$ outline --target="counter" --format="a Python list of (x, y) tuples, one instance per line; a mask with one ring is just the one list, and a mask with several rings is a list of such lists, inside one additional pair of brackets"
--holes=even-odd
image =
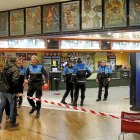
[[(110, 87), (119, 86), (129, 86), (130, 84), (130, 71), (128, 70), (122, 70), (120, 71), (113, 71), (112, 75), (112, 79), (109, 84)], [(88, 78), (86, 83), (86, 87), (89, 88), (94, 88), (98, 87), (98, 83), (96, 83), (97, 72), (96, 72), (92, 74), (91, 77)], [(59, 89), (61, 90), (65, 89), (65, 86), (63, 78), (60, 83), (60, 85)]]

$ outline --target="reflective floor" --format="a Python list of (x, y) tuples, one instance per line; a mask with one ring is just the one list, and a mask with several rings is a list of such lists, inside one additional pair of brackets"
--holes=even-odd
[[(42, 102), (41, 115), (39, 119), (35, 119), (36, 112), (29, 116), (29, 112), (31, 108), (28, 103), (26, 98), (23, 99), (23, 104), (22, 108), (18, 109), (19, 114), (20, 114), (17, 120), (20, 124), (17, 128), (9, 128), (9, 122), (5, 121), (5, 114), (4, 112), (0, 133), (0, 140), (20, 140), (18, 139), (25, 140), (64, 140), (117, 140), (119, 135), (121, 132), (121, 120), (105, 117), (100, 115), (96, 115), (89, 113), (85, 113), (77, 110), (69, 109), (64, 107), (60, 107), (56, 104), (57, 105), (53, 105), (46, 103)], [(110, 87), (109, 90), (109, 96), (107, 101), (96, 102), (97, 97), (98, 93), (98, 89), (96, 88), (86, 90), (86, 96), (83, 107), (87, 110), (93, 110), (97, 112), (102, 112), (113, 115), (117, 116), (121, 116), (121, 111), (131, 112), (129, 102), (129, 87)], [(59, 104), (65, 91), (61, 90), (62, 91), (43, 91), (42, 99), (44, 99), (48, 101), (52, 101)], [(140, 134), (128, 133), (130, 134), (125, 134), (125, 140), (140, 140)], [(68, 96), (66, 100), (67, 103), (70, 103), (70, 96)], [(78, 109), (80, 106), (80, 97), (78, 103)], [(119, 140), (123, 140), (122, 134)], [(26, 90), (23, 94), (26, 95)]]

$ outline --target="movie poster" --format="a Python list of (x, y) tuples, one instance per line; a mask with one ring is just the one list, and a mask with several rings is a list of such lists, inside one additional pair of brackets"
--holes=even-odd
[(59, 31), (59, 4), (53, 4), (51, 5), (43, 6), (43, 33), (60, 32)]
[(8, 12), (1, 12), (0, 15), (0, 37), (8, 36)]
[(19, 61), (20, 60), (26, 60), (26, 53), (16, 53), (16, 55)]
[(127, 22), (126, 7), (126, 0), (105, 0), (105, 4), (104, 6), (105, 12), (104, 10), (105, 16), (105, 28), (112, 28), (121, 27), (125, 27), (127, 26)]
[(31, 60), (31, 57), (34, 55), (38, 56), (37, 55), (37, 53), (27, 53), (27, 60)]
[(129, 26), (139, 26), (140, 24), (140, 0), (130, 0), (129, 3)]
[(40, 6), (36, 7), (26, 8), (26, 35), (35, 34), (41, 34), (41, 7)]
[(79, 1), (74, 1), (76, 2), (70, 2), (62, 3), (61, 19), (62, 27), (62, 31), (75, 31), (80, 30), (80, 22), (79, 7)]
[(24, 35), (24, 10), (22, 9), (20, 10), (18, 10), (10, 11), (10, 36), (20, 35)]
[(5, 56), (4, 52), (0, 52), (0, 62), (5, 62)]
[(102, 0), (82, 0), (82, 30), (97, 29), (101, 29), (102, 27)]

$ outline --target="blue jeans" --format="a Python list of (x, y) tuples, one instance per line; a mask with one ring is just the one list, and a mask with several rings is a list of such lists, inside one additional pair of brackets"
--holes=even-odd
[(16, 98), (12, 95), (14, 94), (6, 93), (0, 93), (1, 102), (0, 103), (0, 122), (1, 124), (3, 112), (6, 106), (7, 102), (9, 102), (10, 108), (10, 124), (15, 124), (16, 122), (17, 109), (16, 106)]

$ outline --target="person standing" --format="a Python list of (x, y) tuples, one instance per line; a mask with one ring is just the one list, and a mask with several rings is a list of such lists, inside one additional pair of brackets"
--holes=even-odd
[(105, 88), (105, 92), (103, 101), (106, 101), (108, 96), (109, 81), (111, 80), (112, 70), (111, 71), (110, 67), (106, 66), (106, 62), (104, 59), (101, 63), (101, 66), (99, 67), (97, 76), (96, 80), (97, 84), (99, 81), (99, 85), (98, 98), (96, 101), (101, 101), (102, 89), (103, 85)]
[(70, 91), (71, 99), (71, 104), (73, 101), (73, 92), (74, 86), (73, 82), (70, 81), (72, 76), (73, 68), (73, 64), (71, 60), (68, 61), (68, 66), (66, 67), (65, 68), (63, 72), (64, 81), (66, 82), (66, 91), (61, 101), (61, 103), (66, 104), (67, 104), (65, 101), (65, 100), (69, 93)]
[(72, 75), (72, 80), (71, 78), (72, 82), (76, 83), (75, 84), (75, 87), (74, 100), (72, 104), (72, 105), (77, 107), (77, 102), (79, 94), (79, 89), (81, 89), (81, 99), (80, 106), (83, 106), (83, 104), (85, 97), (86, 83), (86, 79), (90, 77), (91, 75), (91, 70), (83, 63), (82, 62), (81, 58), (78, 58), (77, 63), (78, 64), (74, 66), (74, 69)]
[[(23, 68), (22, 61), (21, 60), (17, 60), (17, 65), (19, 69), (20, 74), (19, 79), (19, 93), (22, 94), (23, 94), (24, 85), (23, 87), (23, 85), (25, 77), (26, 72), (26, 68), (24, 66)], [(19, 96), (18, 108), (21, 108), (22, 100), (23, 100), (22, 96)]]
[[(48, 84), (48, 75), (46, 71), (43, 66), (38, 64), (38, 57), (35, 55), (34, 54), (31, 58), (31, 61), (32, 63), (27, 69), (25, 76), (24, 84), (27, 84), (27, 82), (29, 87), (28, 89), (27, 96), (28, 96), (32, 97), (35, 91), (36, 91), (36, 98), (41, 99), (42, 93), (42, 86), (44, 83), (44, 81), (42, 77), (42, 73), (45, 77), (45, 86), (43, 87), (47, 88)], [(35, 102), (31, 99), (28, 98), (28, 101), (32, 107), (31, 111), (28, 113), (31, 114), (36, 110), (37, 110), (36, 117), (37, 118), (41, 117), (40, 116), (41, 103), (40, 101), (36, 101), (36, 105), (35, 107)], [(29, 76), (30, 74), (30, 79), (28, 84), (28, 82)]]
[(18, 90), (19, 84), (19, 70), (17, 66), (15, 64), (16, 58), (12, 57), (11, 57), (7, 59), (11, 60), (10, 61), (10, 62), (6, 64), (3, 70), (2, 75), (1, 92), (0, 96), (1, 100), (0, 105), (0, 124), (2, 120), (3, 111), (6, 106), (7, 102), (9, 102), (10, 108), (10, 124), (11, 128), (13, 126), (17, 126), (20, 124), (16, 122), (17, 111), (16, 106), (16, 95), (18, 98), (19, 94), (19, 88)]

